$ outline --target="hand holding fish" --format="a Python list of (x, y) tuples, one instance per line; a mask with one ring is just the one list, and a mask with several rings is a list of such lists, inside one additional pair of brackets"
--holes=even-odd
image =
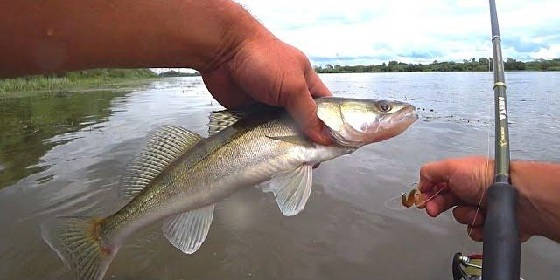
[(331, 142), (327, 129), (317, 117), (317, 107), (312, 97), (322, 97), (331, 96), (330, 92), (322, 82), (312, 68), (309, 61), (303, 53), (295, 48), (282, 42), (263, 28), (259, 34), (245, 40), (232, 57), (211, 71), (202, 73), (205, 84), (214, 97), (225, 107), (232, 108), (251, 103), (256, 101), (270, 105), (284, 107), (297, 122), (305, 134), (314, 141), (328, 146)]
[[(429, 163), (423, 166), (420, 171), (420, 180), (418, 188), (428, 200), (425, 204), (426, 213), (434, 218), (454, 206), (453, 215), (457, 221), (468, 226), (467, 231), (473, 240), (482, 241), (486, 202), (485, 197), (486, 189), (492, 184), (494, 167), (492, 160), (482, 157), (467, 157), (469, 158), (450, 159)], [(518, 209), (518, 216), (520, 227), (521, 240), (526, 241), (532, 236), (545, 236), (560, 243), (560, 186), (557, 181), (560, 176), (560, 165), (540, 162), (518, 161), (512, 161), (511, 168), (512, 183), (519, 190)]]

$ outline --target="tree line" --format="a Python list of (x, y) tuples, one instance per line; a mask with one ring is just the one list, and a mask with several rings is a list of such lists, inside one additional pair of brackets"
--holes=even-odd
[[(450, 61), (442, 62), (435, 60), (430, 64), (411, 64), (395, 61), (391, 61), (377, 65), (355, 65), (351, 66), (345, 65), (333, 65), (329, 64), (322, 66), (314, 66), (315, 71), (319, 73), (342, 73), (365, 72), (486, 72), (493, 71), (493, 58), (480, 58), (477, 60), (473, 58), (469, 60), (465, 59), (462, 63)], [(507, 58), (504, 62), (504, 67), (506, 71), (560, 71), (560, 58), (550, 59), (551, 60), (539, 59), (528, 62), (519, 61), (512, 58)]]

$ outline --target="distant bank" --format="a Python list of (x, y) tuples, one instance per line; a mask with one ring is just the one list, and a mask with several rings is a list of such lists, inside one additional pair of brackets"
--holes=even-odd
[[(343, 73), (366, 72), (488, 72), (492, 71), (492, 58), (480, 58), (477, 60), (473, 58), (469, 60), (464, 59), (462, 63), (458, 62), (438, 62), (437, 60), (430, 64), (409, 64), (396, 61), (391, 61), (377, 65), (356, 65), (350, 66), (332, 65), (328, 64), (324, 66), (314, 66), (315, 71), (319, 73)], [(528, 62), (517, 61), (516, 59), (509, 58), (504, 61), (504, 67), (506, 71), (560, 71), (560, 58), (552, 59), (548, 60), (540, 59)]]
[[(148, 69), (95, 69), (91, 70), (44, 75), (37, 75), (11, 79), (0, 79), (0, 96), (8, 93), (36, 91), (51, 91), (87, 89), (103, 87), (114, 87), (130, 85), (140, 82), (159, 78), (200, 76), (199, 72), (192, 73), (173, 71), (164, 72), (157, 74)], [(461, 62), (441, 62), (435, 61), (430, 64), (409, 64), (396, 61), (391, 61), (377, 65), (360, 65), (346, 66), (336, 65), (314, 66), (315, 71), (319, 73), (352, 73), (375, 72), (487, 72), (492, 71), (492, 59), (485, 58), (473, 59)], [(541, 59), (528, 62), (524, 62), (509, 58), (504, 63), (505, 71), (560, 71), (560, 58), (547, 60)]]
[(147, 69), (93, 69), (91, 70), (70, 72), (64, 73), (44, 75), (37, 75), (11, 79), (0, 79), (0, 94), (17, 92), (40, 91), (78, 90), (102, 87), (123, 86), (153, 79), (165, 77), (174, 77), (199, 76), (199, 72), (189, 73), (170, 71), (164, 72), (157, 74)]
[(36, 75), (12, 79), (0, 79), (0, 94), (5, 93), (36, 91), (78, 90), (110, 85), (116, 85), (125, 84), (141, 80), (157, 78), (159, 76), (148, 69), (94, 69), (92, 70), (71, 72), (45, 75)]

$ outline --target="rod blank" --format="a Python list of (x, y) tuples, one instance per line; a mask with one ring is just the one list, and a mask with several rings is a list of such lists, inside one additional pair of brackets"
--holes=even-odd
[(501, 41), (495, 3), (495, 0), (489, 0), (492, 30), (494, 79), (495, 127), (495, 170), (494, 183), (487, 191), (487, 211), (484, 228), (483, 261), (483, 271), (482, 280), (515, 280), (520, 279), (520, 248), (519, 229), (516, 210), (518, 192), (510, 183), (510, 160), (506, 89), (504, 70), (501, 49)]

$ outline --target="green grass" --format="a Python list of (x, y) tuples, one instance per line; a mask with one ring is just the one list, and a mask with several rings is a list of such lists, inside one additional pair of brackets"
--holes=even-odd
[(93, 69), (93, 70), (70, 72), (60, 74), (46, 75), (38, 75), (12, 79), (0, 79), (0, 94), (36, 91), (50, 91), (73, 90), (101, 87), (115, 85), (124, 85), (142, 80), (157, 78), (156, 74), (147, 69)]

